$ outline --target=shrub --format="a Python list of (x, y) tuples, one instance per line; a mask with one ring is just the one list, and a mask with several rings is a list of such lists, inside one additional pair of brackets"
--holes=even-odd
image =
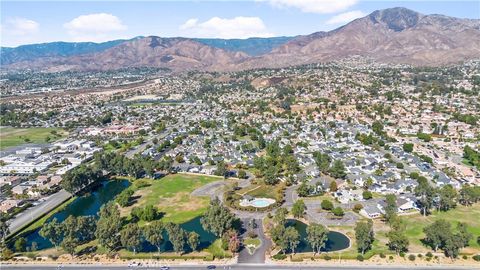
[(472, 258), (476, 261), (480, 261), (480, 255), (474, 255)]
[(335, 216), (344, 216), (344, 212), (342, 208), (341, 207), (337, 207), (333, 209), (332, 212)]
[(322, 201), (321, 204), (321, 208), (325, 210), (332, 210), (334, 206), (333, 207), (333, 203), (329, 200), (326, 199)]
[(404, 252), (400, 252), (399, 254), (401, 257), (405, 257), (405, 253)]
[(468, 256), (467, 255), (463, 255), (462, 258), (462, 259), (467, 260), (468, 258)]
[(380, 253), (380, 257), (382, 258), (386, 258), (386, 255), (384, 253)]
[(393, 260), (394, 258), (391, 254), (389, 257), (389, 260)]
[(332, 259), (327, 253), (324, 257), (325, 261), (326, 259), (327, 261)]
[(416, 258), (416, 256), (412, 254), (411, 253), (408, 257), (408, 258), (410, 261), (414, 261)]
[(275, 255), (272, 257), (276, 260), (282, 260), (286, 259), (287, 256), (284, 254), (279, 253)]
[(422, 258), (424, 256), (422, 254), (418, 254), (417, 256), (418, 258)]
[(363, 209), (363, 205), (361, 204), (355, 204), (354, 208), (353, 209), (354, 212), (358, 213)]
[(364, 257), (363, 256), (359, 254), (360, 255), (357, 255), (356, 259), (359, 261), (364, 261)]
[(434, 255), (430, 252), (427, 252), (425, 256), (429, 258), (432, 258), (433, 256)]

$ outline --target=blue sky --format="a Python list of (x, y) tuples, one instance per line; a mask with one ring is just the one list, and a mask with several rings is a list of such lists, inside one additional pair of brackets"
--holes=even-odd
[(152, 35), (167, 37), (178, 36), (224, 38), (244, 38), (256, 36), (264, 37), (273, 36), (290, 36), (334, 29), (358, 17), (364, 16), (375, 10), (399, 6), (406, 7), (425, 14), (443, 14), (456, 17), (480, 19), (480, 1), (373, 1), (351, 0), (283, 0), (227, 1), (107, 1), (100, 2), (92, 1), (22, 1), (2, 1), (0, 2), (1, 46), (15, 46), (26, 44), (56, 41), (90, 41), (99, 42), (116, 39)]

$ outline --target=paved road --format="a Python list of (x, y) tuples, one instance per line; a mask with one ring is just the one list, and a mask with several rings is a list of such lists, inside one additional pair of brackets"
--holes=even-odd
[[(267, 264), (263, 265), (259, 264), (237, 264), (235, 265), (220, 265), (215, 268), (218, 270), (239, 270), (250, 269), (255, 270), (260, 269), (277, 270), (288, 270), (290, 269), (295, 270), (308, 269), (331, 270), (343, 270), (376, 269), (401, 270), (411, 269), (412, 270), (428, 270), (467, 269), (471, 270), (480, 269), (480, 268), (468, 267), (437, 266), (432, 266), (428, 267), (424, 266), (415, 266), (413, 267), (408, 265), (402, 266), (345, 266), (341, 265), (323, 266), (299, 265), (273, 265)], [(160, 265), (145, 267), (112, 266), (90, 265), (66, 266), (61, 267), (55, 266), (34, 265), (26, 266), (20, 266), (0, 265), (0, 269), (33, 270), (31, 269), (40, 270), (71, 269), (111, 270), (132, 269), (160, 269)], [(199, 269), (207, 269), (207, 265), (181, 265), (177, 266), (170, 266), (170, 269), (190, 269), (194, 270)]]
[(171, 130), (170, 128), (166, 128), (161, 134), (149, 137), (144, 143), (130, 150), (125, 153), (125, 156), (129, 158), (133, 158), (134, 155), (138, 153), (142, 153), (146, 148), (147, 145), (152, 145), (153, 143), (153, 139), (156, 138), (160, 141), (164, 139), (166, 136), (170, 134)]
[(66, 191), (62, 189), (62, 190), (58, 192), (47, 197), (46, 200), (37, 205), (32, 207), (17, 215), (14, 219), (9, 221), (9, 229), (11, 234), (13, 234), (22, 228), (29, 223), (54, 209), (56, 207), (71, 197), (71, 194)]
[[(254, 263), (257, 264), (261, 264), (265, 263), (265, 259), (267, 250), (269, 250), (272, 245), (272, 243), (270, 239), (266, 237), (264, 233), (261, 219), (256, 219), (255, 222), (257, 225), (256, 229), (254, 230), (258, 237), (262, 242), (260, 246), (256, 249), (254, 253), (250, 255), (247, 248), (243, 248), (239, 254), (238, 259), (238, 263), (246, 264), (250, 264)], [(250, 219), (243, 220), (243, 224), (248, 224)], [(242, 237), (246, 237), (248, 232), (246, 231)]]

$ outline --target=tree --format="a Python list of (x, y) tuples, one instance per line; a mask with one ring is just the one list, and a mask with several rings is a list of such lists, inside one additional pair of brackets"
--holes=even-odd
[(102, 181), (102, 173), (97, 169), (83, 164), (73, 169), (68, 171), (62, 176), (62, 180), (61, 184), (64, 189), (73, 194), (79, 192), (97, 182)]
[(324, 226), (320, 224), (313, 223), (308, 226), (306, 230), (307, 236), (307, 240), (310, 244), (315, 253), (320, 253), (322, 248), (324, 248), (328, 239), (328, 233), (329, 233), (328, 229)]
[(459, 201), (462, 205), (469, 206), (476, 202), (480, 200), (480, 187), (477, 186), (463, 185), (459, 193)]
[(385, 219), (387, 222), (391, 222), (397, 215), (397, 211), (396, 196), (393, 194), (387, 194), (386, 197), (385, 215)]
[(243, 179), (247, 178), (247, 174), (246, 174), (245, 170), (240, 169), (238, 172), (238, 178)]
[(217, 167), (214, 173), (215, 175), (220, 176), (226, 177), (227, 175), (227, 166), (223, 160), (222, 160), (217, 163)]
[(125, 228), (120, 231), (120, 239), (122, 246), (123, 246), (128, 249), (132, 249), (135, 254), (138, 248), (139, 249), (141, 245), (141, 234), (138, 225), (135, 223), (128, 223)]
[(336, 192), (338, 189), (336, 181), (332, 181), (329, 186), (329, 188), (330, 192)]
[(197, 248), (200, 242), (200, 239), (199, 234), (198, 234), (195, 232), (190, 232), (188, 236), (188, 243), (193, 252), (194, 251), (197, 249)]
[(303, 200), (297, 200), (293, 205), (291, 210), (294, 217), (297, 218), (302, 218), (304, 215), (306, 208), (306, 206)]
[(340, 160), (335, 160), (333, 163), (333, 164), (329, 171), (331, 176), (335, 178), (340, 178), (342, 179), (346, 177), (346, 169), (344, 163)]
[(418, 177), (417, 179), (418, 185), (415, 189), (415, 194), (421, 207), (421, 211), (424, 216), (426, 216), (429, 212), (433, 205), (434, 200), (435, 192), (434, 188), (429, 184), (427, 179), (424, 177)]
[(302, 182), (302, 183), (297, 189), (297, 194), (301, 197), (306, 197), (310, 195), (312, 190), (311, 186), (306, 183), (307, 182)]
[(408, 153), (414, 152), (413, 151), (414, 145), (411, 143), (404, 143), (403, 146), (403, 150)]
[(20, 237), (15, 241), (14, 246), (14, 248), (16, 252), (24, 252), (26, 249), (27, 242), (25, 238), (21, 237)]
[(384, 126), (383, 125), (380, 121), (374, 121), (372, 125), (372, 130), (378, 135), (382, 135), (383, 133)]
[(439, 197), (437, 205), (437, 210), (447, 211), (448, 210), (456, 207), (456, 202), (457, 192), (453, 187), (452, 185), (448, 184), (439, 189)]
[(285, 227), (283, 224), (279, 224), (272, 228), (271, 233), (270, 231), (272, 241), (273, 241), (278, 248), (284, 253), (288, 248), (288, 244), (285, 240)]
[(269, 166), (264, 172), (264, 180), (266, 184), (271, 185), (276, 185), (279, 181), (278, 176), (278, 172), (276, 167), (274, 166)]
[(131, 197), (134, 193), (134, 191), (130, 189), (125, 189), (119, 194), (115, 197), (115, 201), (122, 207), (127, 207), (130, 203)]
[(373, 198), (373, 196), (371, 192), (367, 190), (365, 190), (364, 192), (363, 190), (362, 196), (364, 200), (368, 200)]
[(238, 220), (235, 215), (231, 213), (229, 209), (223, 206), (218, 198), (216, 198), (211, 201), (209, 206), (200, 221), (204, 229), (212, 233), (218, 237), (221, 237), (228, 229), (233, 228), (235, 224)]
[(390, 250), (394, 250), (398, 255), (401, 252), (405, 252), (408, 250), (409, 242), (408, 238), (405, 231), (406, 229), (404, 222), (399, 218), (396, 218), (394, 222), (391, 223), (391, 229), (387, 234), (389, 241), (387, 244)]
[(6, 238), (8, 235), (10, 233), (8, 224), (6, 222), (3, 217), (0, 216), (0, 239), (2, 243), (4, 243)]
[(75, 250), (79, 243), (78, 244), (78, 240), (71, 236), (66, 236), (61, 243), (62, 248), (73, 257), (75, 254)]
[(447, 239), (451, 237), (451, 225), (447, 221), (443, 219), (439, 219), (430, 225), (425, 227), (423, 230), (425, 234), (424, 242), (431, 247), (435, 252), (438, 248), (442, 248), (445, 244)]
[(424, 242), (431, 247), (432, 247), (436, 252), (438, 248), (442, 249), (447, 257), (458, 257), (459, 249), (468, 245), (468, 243), (473, 237), (468, 231), (465, 223), (457, 223), (457, 233), (453, 233), (450, 223), (443, 219), (439, 219), (430, 225), (424, 228), (425, 237)]
[(467, 224), (462, 222), (459, 222), (457, 225), (457, 233), (455, 236), (460, 242), (462, 244), (461, 247), (465, 247), (469, 245), (469, 241), (473, 238), (473, 235), (468, 232), (467, 228)]
[(167, 223), (165, 227), (169, 237), (169, 239), (173, 246), (174, 251), (178, 253), (183, 252), (186, 241), (185, 240), (186, 236), (186, 232), (177, 224), (173, 223)]
[(331, 159), (328, 154), (324, 153), (316, 152), (314, 152), (313, 155), (315, 161), (320, 171), (324, 173), (327, 173), (330, 167)]
[(47, 239), (54, 245), (57, 250), (59, 248), (58, 247), (61, 243), (63, 239), (64, 233), (64, 227), (59, 223), (58, 222), (56, 218), (55, 217), (52, 221), (44, 224), (39, 232), (39, 235), (46, 239)]
[(275, 213), (273, 219), (276, 223), (280, 225), (284, 225), (286, 221), (286, 217), (288, 214), (288, 210), (285, 208), (279, 208)]
[(238, 233), (235, 229), (228, 229), (224, 234), (222, 238), (223, 242), (225, 243), (228, 248), (229, 251), (233, 253), (234, 253), (238, 252), (241, 243), (239, 238)]
[(341, 207), (337, 207), (333, 209), (332, 212), (335, 216), (344, 216), (344, 211)]
[(461, 239), (459, 239), (453, 236), (451, 236), (446, 239), (444, 244), (443, 247), (444, 252), (447, 257), (453, 258), (457, 257), (459, 253), (459, 249), (463, 247), (463, 242), (462, 244)]
[(363, 256), (365, 253), (365, 251), (369, 250), (374, 240), (373, 223), (370, 219), (368, 222), (357, 222), (355, 228), (355, 234), (357, 245), (358, 250)]
[(160, 253), (160, 248), (164, 241), (163, 234), (164, 230), (164, 226), (162, 222), (160, 221), (155, 221), (147, 225), (144, 229), (144, 235), (146, 240), (150, 243), (156, 247), (157, 247), (158, 253)]
[(297, 230), (293, 227), (289, 227), (285, 229), (285, 233), (284, 238), (285, 236), (285, 242), (290, 250), (294, 253), (296, 248), (300, 242), (300, 236)]
[(117, 206), (111, 201), (101, 207), (98, 215), (99, 217), (96, 230), (95, 235), (98, 240), (99, 244), (105, 247), (109, 252), (115, 250), (120, 244), (120, 240), (118, 235), (122, 226), (122, 220)]
[(155, 220), (158, 216), (158, 210), (155, 206), (151, 205), (147, 205), (143, 210), (142, 217), (141, 219), (145, 221), (151, 221)]
[(333, 204), (330, 200), (326, 199), (322, 200), (321, 204), (321, 208), (328, 211), (333, 209), (334, 205)]

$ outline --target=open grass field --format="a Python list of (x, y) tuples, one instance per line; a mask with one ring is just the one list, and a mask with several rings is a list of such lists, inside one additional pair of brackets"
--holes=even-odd
[(210, 197), (202, 197), (192, 196), (191, 192), (200, 187), (211, 182), (220, 180), (218, 178), (205, 176), (181, 174), (173, 174), (157, 180), (147, 179), (141, 179), (149, 185), (137, 189), (133, 196), (138, 197), (135, 203), (131, 206), (122, 209), (122, 214), (127, 215), (133, 207), (143, 207), (147, 205), (155, 205), (159, 210), (165, 214), (161, 221), (168, 222), (183, 223), (200, 215), (205, 211), (210, 201)]
[[(425, 253), (432, 250), (428, 247), (424, 246), (421, 241), (425, 236), (423, 232), (423, 228), (431, 224), (438, 219), (444, 219), (450, 222), (454, 231), (458, 222), (464, 222), (468, 225), (468, 230), (473, 236), (468, 247), (461, 249), (460, 253), (473, 254), (480, 253), (480, 245), (477, 244), (476, 240), (479, 235), (480, 237), (480, 203), (469, 207), (459, 205), (456, 209), (453, 209), (446, 212), (439, 212), (435, 211), (430, 215), (425, 217), (417, 213), (416, 214), (401, 216), (406, 223), (406, 232), (410, 242), (409, 252), (416, 252)], [(390, 229), (385, 223), (377, 219), (374, 223), (374, 228), (377, 240), (374, 246), (374, 250), (377, 254), (384, 251), (388, 241), (386, 234)]]
[(471, 252), (480, 252), (480, 245), (477, 244), (476, 240), (479, 235), (480, 237), (480, 204), (478, 203), (469, 207), (459, 205), (457, 208), (446, 212), (438, 212), (434, 211), (431, 215), (424, 217), (419, 214), (404, 217), (407, 223), (407, 235), (409, 236), (411, 245), (417, 247), (422, 245), (420, 239), (424, 238), (423, 228), (428, 225), (439, 219), (444, 219), (452, 223), (452, 228), (455, 229), (457, 222), (463, 222), (467, 224), (468, 230), (474, 237), (469, 243), (469, 247), (462, 249), (462, 252), (470, 253)]
[(276, 188), (265, 184), (258, 184), (256, 185), (251, 185), (242, 189), (238, 190), (236, 193), (242, 196), (247, 195), (260, 198), (260, 197), (267, 198), (276, 199)]
[[(48, 139), (50, 141), (54, 141), (66, 136), (67, 132), (62, 129), (56, 128), (20, 128), (2, 127), (0, 130), (0, 149), (3, 150), (7, 148), (21, 145), (27, 143), (46, 143)], [(51, 132), (56, 132), (57, 136)]]

